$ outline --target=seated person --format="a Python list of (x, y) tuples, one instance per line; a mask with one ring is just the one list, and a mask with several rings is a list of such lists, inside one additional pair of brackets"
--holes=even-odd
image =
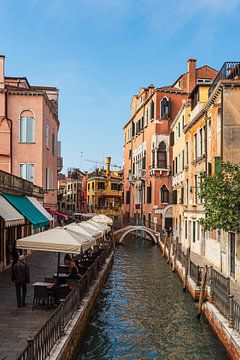
[(67, 265), (69, 274), (70, 274), (70, 278), (71, 277), (79, 278), (79, 272), (74, 260), (73, 260), (69, 254), (66, 254), (64, 258), (64, 263)]

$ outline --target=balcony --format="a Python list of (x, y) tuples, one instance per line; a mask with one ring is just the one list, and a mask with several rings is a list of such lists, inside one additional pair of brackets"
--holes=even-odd
[(141, 178), (145, 178), (146, 176), (146, 169), (139, 169), (138, 172), (138, 177)]
[(63, 167), (63, 157), (58, 157), (57, 160), (57, 172), (61, 172), (61, 171)]
[(172, 185), (175, 186), (180, 184), (184, 182), (184, 172), (180, 172), (179, 174), (174, 176), (172, 179)]
[(240, 62), (225, 62), (220, 70), (217, 75), (208, 91), (209, 98), (213, 92), (217, 85), (221, 80), (228, 80), (226, 79), (233, 80), (240, 80)]
[(155, 175), (158, 171), (160, 176), (161, 175), (162, 175), (163, 172), (167, 172), (167, 175), (169, 175), (170, 171), (170, 166), (162, 167), (161, 168), (150, 165), (149, 168), (149, 174), (150, 176)]
[(201, 111), (205, 104), (206, 103), (200, 102), (197, 103), (197, 104), (191, 112), (190, 115), (190, 120), (191, 122), (193, 118)]
[(42, 199), (43, 197), (43, 189), (40, 187), (33, 184), (32, 182), (3, 171), (0, 171), (0, 192), (14, 193), (24, 195), (29, 195), (37, 197)]

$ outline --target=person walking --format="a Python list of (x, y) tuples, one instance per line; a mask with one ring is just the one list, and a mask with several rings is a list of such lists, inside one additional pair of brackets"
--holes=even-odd
[(16, 294), (18, 307), (25, 307), (25, 301), (27, 290), (27, 285), (30, 281), (30, 276), (29, 267), (24, 261), (24, 256), (20, 254), (18, 262), (13, 266), (12, 271), (12, 281), (15, 282)]

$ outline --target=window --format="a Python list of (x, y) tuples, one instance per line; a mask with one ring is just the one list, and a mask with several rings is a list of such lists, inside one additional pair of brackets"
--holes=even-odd
[(98, 182), (98, 190), (104, 190), (105, 188), (105, 183), (103, 182)]
[(177, 190), (173, 190), (172, 193), (172, 204), (177, 204)]
[(149, 184), (151, 185), (147, 187), (147, 203), (150, 204), (152, 200), (152, 192), (151, 183)]
[(46, 128), (46, 147), (49, 147), (49, 126), (47, 123)]
[(198, 200), (198, 179), (196, 174), (194, 177), (194, 187), (195, 193), (194, 191), (195, 197), (195, 204), (197, 204)]
[(163, 142), (161, 142), (157, 151), (157, 168), (164, 168), (164, 170), (167, 166), (167, 159), (166, 144)]
[(161, 203), (169, 203), (169, 191), (168, 189), (164, 184), (161, 188)]
[(26, 163), (22, 163), (24, 164), (20, 164), (20, 177), (24, 179), (29, 181), (34, 182), (34, 164)]
[(185, 162), (184, 157), (184, 150), (182, 150), (182, 170), (184, 170), (184, 160)]
[(92, 183), (92, 190), (94, 190), (94, 185), (95, 185), (93, 181)]
[(54, 132), (52, 135), (52, 155), (54, 156), (55, 155), (56, 145), (56, 140)]
[(180, 138), (180, 122), (178, 122), (178, 138)]
[(20, 143), (33, 143), (35, 140), (35, 122), (34, 117), (25, 116), (21, 116), (20, 119)]
[(182, 129), (184, 129), (185, 125), (185, 116), (183, 114), (182, 119)]
[(155, 168), (155, 149), (153, 149), (152, 152), (152, 168)]
[(198, 151), (197, 153), (198, 150), (197, 141), (197, 133), (195, 133), (194, 136), (194, 158), (196, 159), (198, 155)]
[(153, 99), (150, 104), (150, 119), (153, 120), (154, 118), (154, 104)]
[(203, 129), (200, 129), (199, 135), (200, 137), (200, 155), (204, 154), (203, 153)]
[(46, 191), (49, 191), (50, 187), (50, 169), (48, 168), (46, 168)]
[(190, 164), (189, 163), (189, 145), (187, 141), (186, 143), (186, 165)]
[(165, 96), (161, 101), (160, 105), (161, 117), (162, 118), (169, 118), (170, 116), (170, 102)]
[(90, 191), (90, 183), (88, 183), (88, 191)]
[(185, 220), (185, 239), (187, 240), (188, 235), (188, 231), (186, 230), (188, 230), (187, 225), (188, 227), (187, 220)]
[(186, 179), (186, 201), (188, 205), (189, 195), (189, 181), (190, 180)]
[(119, 187), (120, 186), (116, 183), (111, 183), (111, 190), (118, 191)]
[(126, 200), (126, 204), (130, 204), (130, 191), (126, 191), (126, 198), (125, 196)]
[(193, 243), (195, 243), (196, 239), (196, 222), (194, 221), (192, 222), (193, 232)]
[(148, 126), (148, 109), (146, 109), (146, 126)]

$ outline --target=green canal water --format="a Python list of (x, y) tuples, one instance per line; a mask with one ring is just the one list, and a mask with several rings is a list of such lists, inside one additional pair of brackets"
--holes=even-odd
[(101, 360), (114, 359), (137, 359), (208, 360), (213, 359), (220, 360), (231, 359), (208, 325), (203, 319), (199, 321), (196, 317), (196, 307), (190, 295), (183, 292), (181, 284), (177, 274), (172, 272), (170, 267), (162, 257), (159, 248), (148, 242), (130, 237), (124, 241), (122, 245), (116, 248), (115, 256), (112, 270), (105, 285), (100, 294), (95, 308), (86, 331), (85, 335), (80, 344), (75, 359), (80, 360), (86, 360), (97, 359)]

